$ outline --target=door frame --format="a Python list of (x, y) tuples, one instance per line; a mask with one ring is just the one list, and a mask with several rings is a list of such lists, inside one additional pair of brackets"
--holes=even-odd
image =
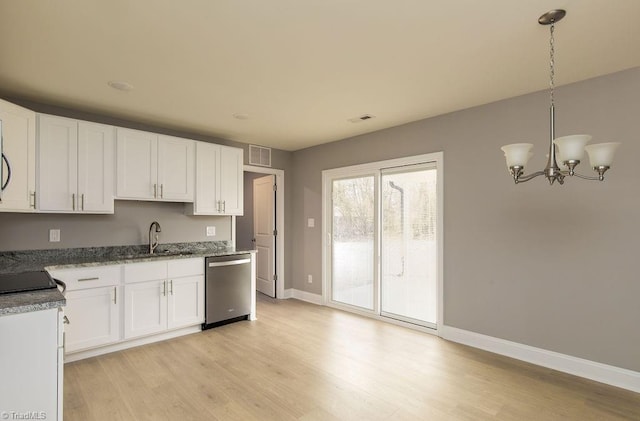
[[(274, 260), (274, 265), (276, 268), (277, 281), (276, 282), (276, 299), (285, 299), (285, 293), (284, 249), (285, 239), (285, 227), (284, 223), (285, 219), (285, 177), (284, 170), (250, 165), (243, 165), (243, 172), (249, 172), (270, 175), (275, 175), (277, 188), (276, 201), (276, 227), (277, 231), (276, 242), (276, 250)], [(233, 226), (234, 231), (233, 236), (235, 239), (235, 220)]]
[[(443, 151), (426, 154), (406, 157), (331, 169), (322, 171), (322, 303), (327, 306), (346, 310), (372, 318), (441, 336), (444, 323), (444, 283), (443, 279), (444, 209), (444, 174)], [(438, 216), (436, 225), (437, 239), (437, 277), (436, 288), (437, 300), (436, 325), (435, 329), (385, 317), (368, 310), (346, 305), (337, 305), (332, 302), (328, 288), (331, 271), (331, 252), (330, 254), (332, 215), (332, 180), (339, 178), (348, 178), (382, 170), (386, 168), (408, 166), (422, 163), (435, 163), (437, 174), (436, 188), (438, 201), (437, 208)], [(376, 245), (376, 255), (374, 259), (376, 277), (380, 264), (379, 247)], [(374, 290), (374, 302), (379, 299)], [(376, 214), (379, 220), (378, 210)]]

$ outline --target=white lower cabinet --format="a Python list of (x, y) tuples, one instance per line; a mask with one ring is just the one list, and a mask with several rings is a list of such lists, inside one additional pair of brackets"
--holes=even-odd
[(168, 310), (167, 317), (167, 324), (169, 329), (177, 328), (187, 326), (204, 322), (204, 275), (180, 277), (169, 280)]
[(124, 335), (125, 339), (129, 339), (162, 332), (167, 330), (200, 324), (204, 321), (204, 262), (202, 258), (169, 261), (136, 263), (125, 266), (125, 298), (124, 303), (125, 307), (124, 316), (125, 320)]
[(66, 269), (49, 271), (53, 277), (64, 281), (67, 285), (65, 313), (69, 321), (65, 328), (66, 342), (65, 351), (67, 355), (74, 354), (72, 360), (124, 348), (131, 339), (146, 337), (144, 341), (151, 342), (148, 338), (184, 328), (197, 327), (204, 322), (204, 258), (190, 258)]
[(128, 339), (160, 332), (167, 329), (167, 315), (166, 280), (157, 280), (125, 285), (125, 321), (124, 338)]
[(121, 339), (120, 317), (121, 313), (121, 292), (122, 265), (110, 265), (109, 266), (56, 270), (49, 271), (52, 277), (63, 281), (67, 284), (65, 314), (68, 321), (65, 330), (65, 352), (70, 353), (114, 343)]
[(66, 292), (66, 299), (67, 303), (66, 314), (69, 323), (66, 327), (66, 351), (71, 352), (112, 343), (120, 340), (120, 308), (119, 304), (120, 286), (110, 286), (108, 287), (95, 288)]
[(0, 353), (0, 419), (35, 419), (62, 420), (62, 367), (59, 360), (61, 343), (60, 339), (59, 308), (0, 316), (0, 336), (1, 340)]

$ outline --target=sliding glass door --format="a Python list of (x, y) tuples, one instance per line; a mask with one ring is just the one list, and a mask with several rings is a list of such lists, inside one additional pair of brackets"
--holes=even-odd
[(370, 310), (374, 310), (374, 288), (375, 256), (374, 252), (375, 238), (375, 181), (374, 176), (362, 176), (362, 177), (334, 180), (332, 187), (332, 287), (331, 294), (333, 301)]
[(382, 209), (381, 228), (381, 315), (432, 327), (436, 325), (436, 280), (437, 276), (436, 255), (436, 221), (437, 215), (436, 172), (434, 168), (428, 169), (423, 166), (418, 166), (411, 168), (398, 168), (383, 170), (381, 174)]
[(441, 243), (439, 237), (439, 218), (441, 182), (438, 178), (437, 162), (404, 163), (399, 160), (393, 160), (401, 165), (373, 168), (369, 165), (324, 171), (326, 238), (325, 256), (329, 304), (378, 316), (386, 317), (430, 328), (437, 329), (439, 305), (439, 268)]

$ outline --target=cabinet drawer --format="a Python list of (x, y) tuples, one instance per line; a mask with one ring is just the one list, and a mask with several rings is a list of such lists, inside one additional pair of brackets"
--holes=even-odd
[(149, 262), (133, 263), (124, 265), (124, 277), (125, 283), (131, 283), (154, 280), (163, 280), (167, 278), (167, 261), (159, 261), (157, 262)]
[(167, 262), (168, 268), (168, 277), (170, 278), (186, 276), (203, 275), (204, 273), (204, 258), (190, 258), (188, 259), (181, 259), (171, 260)]
[(119, 285), (122, 277), (122, 265), (109, 265), (111, 266), (89, 267), (70, 269), (53, 270), (49, 272), (53, 278), (59, 279), (65, 282), (69, 291), (83, 289)]

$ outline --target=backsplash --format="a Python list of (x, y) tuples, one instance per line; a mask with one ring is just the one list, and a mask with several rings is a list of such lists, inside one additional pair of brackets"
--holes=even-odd
[[(115, 214), (105, 215), (77, 214), (34, 214), (4, 213), (0, 214), (0, 251), (57, 249), (87, 247), (122, 246), (134, 246), (148, 244), (148, 232), (150, 223), (157, 220), (162, 228), (159, 238), (160, 245), (171, 243), (225, 241), (231, 241), (231, 216), (189, 216), (184, 214), (185, 203), (176, 203), (115, 200)], [(60, 242), (49, 242), (49, 229), (60, 229)], [(212, 237), (206, 236), (206, 226), (215, 226), (216, 235)]]

